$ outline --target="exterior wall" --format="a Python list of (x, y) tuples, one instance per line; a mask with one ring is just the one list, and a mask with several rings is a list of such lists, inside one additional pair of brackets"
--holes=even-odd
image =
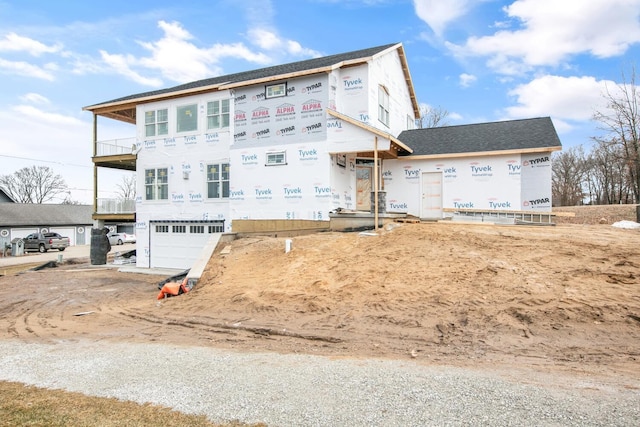
[[(460, 209), (497, 210), (520, 211), (525, 210), (551, 211), (551, 167), (542, 161), (532, 164), (533, 159), (550, 158), (550, 153), (539, 153), (535, 155), (526, 155), (484, 156), (430, 160), (414, 160), (410, 157), (393, 160), (385, 160), (382, 169), (387, 212), (404, 212), (421, 217), (421, 172), (441, 172), (443, 176), (442, 208)], [(549, 203), (544, 202), (533, 203), (529, 200), (548, 200)]]
[[(392, 51), (375, 59), (369, 69), (369, 79), (368, 98), (370, 115), (370, 120), (369, 124), (395, 136), (399, 135), (404, 130), (415, 128), (415, 119), (409, 89), (406, 83), (401, 61), (397, 50)], [(378, 119), (378, 91), (379, 85), (385, 86), (389, 92), (389, 128)]]
[(535, 211), (550, 212), (552, 209), (552, 195), (551, 190), (552, 186), (551, 153), (535, 153), (531, 154), (523, 154), (521, 167), (522, 179), (522, 203), (521, 210), (526, 211)]
[[(283, 219), (328, 220), (332, 194), (329, 167), (331, 159), (326, 146), (327, 128), (326, 111), (330, 92), (327, 73), (287, 80), (287, 96), (268, 99), (264, 98), (265, 85), (257, 85), (238, 89), (235, 94), (235, 138), (230, 152), (232, 171), (230, 214), (232, 219)], [(284, 154), (287, 163), (279, 165), (267, 165), (267, 154), (275, 152)]]
[[(206, 164), (228, 163), (230, 158), (229, 149), (232, 138), (233, 127), (216, 131), (206, 131), (206, 102), (230, 98), (230, 92), (221, 92), (181, 98), (163, 102), (146, 104), (137, 108), (137, 143), (138, 155), (137, 166), (136, 227), (135, 231), (138, 251), (137, 264), (143, 267), (149, 266), (150, 221), (163, 220), (207, 220), (224, 219), (226, 229), (230, 230), (229, 204), (227, 199), (207, 199)], [(145, 200), (145, 169), (168, 168), (168, 200)], [(168, 108), (168, 135), (151, 138), (145, 137), (145, 111), (155, 110)], [(193, 132), (176, 133), (176, 107), (197, 103), (198, 130)]]

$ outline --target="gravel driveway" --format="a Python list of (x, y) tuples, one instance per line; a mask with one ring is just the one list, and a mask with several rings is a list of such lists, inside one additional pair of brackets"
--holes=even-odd
[(42, 387), (65, 389), (91, 395), (164, 405), (185, 413), (204, 414), (213, 421), (239, 420), (246, 423), (264, 422), (270, 426), (361, 426), (560, 425), (564, 426), (607, 425), (631, 426), (640, 425), (640, 393), (638, 378), (630, 379), (627, 387), (617, 387), (593, 380), (572, 378), (567, 382), (557, 378), (547, 382), (544, 377), (531, 377), (524, 383), (521, 378), (517, 383), (495, 373), (448, 367), (428, 367), (408, 361), (335, 359), (305, 355), (242, 354), (201, 347), (184, 347), (156, 344), (63, 341), (53, 344), (35, 344), (3, 339), (0, 343), (0, 380), (15, 381)]

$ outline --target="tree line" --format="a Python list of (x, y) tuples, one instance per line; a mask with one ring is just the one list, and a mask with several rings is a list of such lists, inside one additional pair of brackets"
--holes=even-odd
[[(61, 175), (56, 173), (50, 168), (46, 166), (34, 166), (36, 165), (20, 169), (9, 175), (0, 175), (0, 188), (14, 201), (18, 203), (41, 204), (51, 202), (57, 198), (62, 198), (62, 204), (69, 204), (76, 205), (81, 203), (71, 198), (69, 188), (64, 179)], [(117, 198), (123, 200), (135, 198), (136, 182), (134, 173), (128, 175), (123, 175), (119, 184), (116, 184), (116, 192)]]
[(585, 152), (581, 145), (553, 154), (552, 165), (552, 190), (554, 206), (571, 206), (583, 204), (633, 204), (640, 203), (640, 92), (637, 88), (635, 66), (632, 70), (629, 80), (623, 74), (621, 83), (612, 88), (608, 88), (603, 95), (607, 104), (604, 110), (595, 112), (593, 119), (599, 124), (599, 128), (604, 132), (604, 136), (593, 138), (594, 143), (589, 152)]

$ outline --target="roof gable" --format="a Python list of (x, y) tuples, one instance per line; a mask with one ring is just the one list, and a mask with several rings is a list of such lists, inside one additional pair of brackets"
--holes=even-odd
[(463, 125), (410, 130), (401, 133), (398, 139), (413, 149), (412, 156), (427, 156), (474, 153), (509, 151), (527, 151), (547, 149), (556, 150), (561, 149), (561, 144), (550, 117), (537, 118)]

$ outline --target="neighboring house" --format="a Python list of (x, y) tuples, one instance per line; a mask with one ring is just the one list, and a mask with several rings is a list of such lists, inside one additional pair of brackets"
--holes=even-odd
[(64, 236), (69, 237), (71, 245), (80, 245), (89, 244), (91, 239), (92, 217), (92, 206), (86, 205), (46, 204), (0, 203), (0, 241), (2, 245), (9, 243), (15, 238), (20, 238), (36, 232), (56, 232)]
[[(370, 211), (377, 181), (387, 195), (382, 210), (405, 212), (416, 216), (433, 217), (433, 210), (421, 195), (422, 182), (430, 182), (431, 173), (441, 173), (440, 210), (458, 204), (486, 209), (505, 208), (519, 209), (528, 193), (527, 173), (503, 174), (500, 161), (517, 169), (531, 158), (543, 157), (560, 146), (555, 134), (549, 119), (536, 119), (530, 123), (544, 122), (545, 134), (526, 136), (526, 146), (520, 147), (500, 124), (487, 124), (496, 133), (506, 132), (505, 139), (488, 146), (482, 133), (470, 125), (465, 142), (450, 144), (440, 140), (446, 136), (457, 141), (457, 127), (442, 128), (448, 133), (430, 138), (430, 130), (413, 130), (419, 109), (402, 44), (394, 44), (203, 80), (170, 88), (128, 96), (83, 108), (94, 113), (94, 166), (136, 171), (138, 187), (135, 209), (104, 209), (111, 202), (95, 199), (93, 218), (99, 221), (136, 221), (137, 266), (187, 268), (196, 259), (211, 233), (235, 231), (234, 222), (255, 221), (286, 228), (288, 222), (328, 224), (330, 212), (339, 209)], [(98, 141), (98, 116), (130, 123), (135, 137), (118, 141)], [(542, 169), (543, 179), (534, 185), (541, 199), (550, 198), (550, 168)], [(513, 183), (504, 197), (485, 188), (505, 176)], [(431, 152), (427, 138), (452, 147), (460, 145), (447, 161), (446, 153)], [(465, 163), (486, 174), (481, 177), (472, 171), (468, 178), (462, 170)], [(458, 184), (444, 169), (461, 168)], [(469, 178), (475, 191), (460, 183)], [(525, 125), (520, 128), (526, 133), (536, 126)], [(487, 175), (487, 167), (496, 168), (495, 174)], [(524, 190), (515, 194), (515, 186)]]
[(1, 187), (0, 190), (0, 203), (15, 203), (15, 202)]

